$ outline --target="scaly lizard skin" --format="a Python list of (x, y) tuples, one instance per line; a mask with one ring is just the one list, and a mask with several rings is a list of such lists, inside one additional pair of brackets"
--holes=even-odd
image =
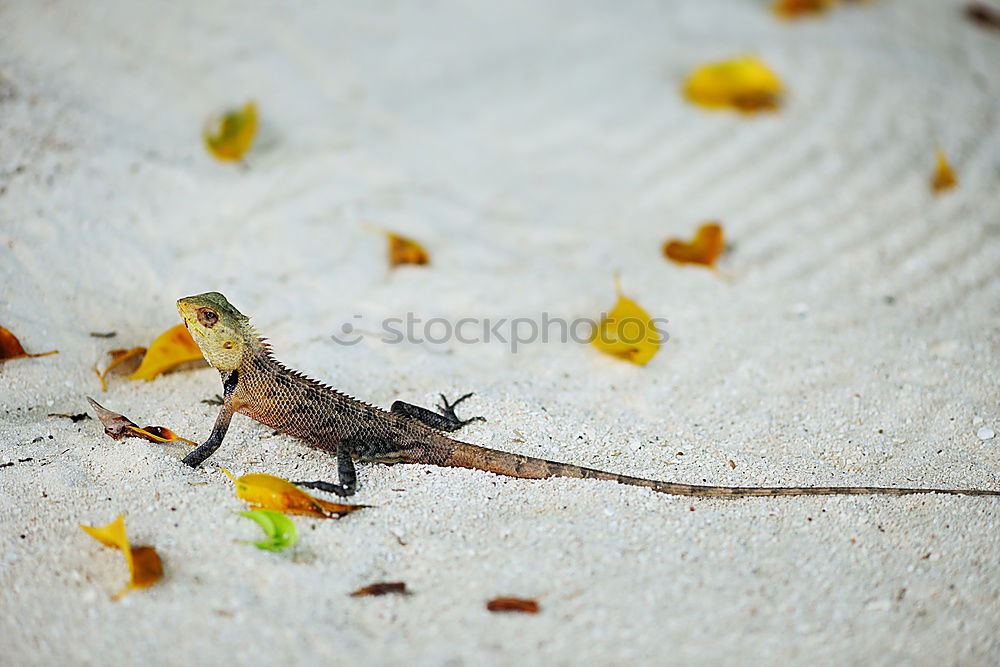
[(298, 483), (349, 497), (356, 492), (355, 462), (410, 463), (477, 469), (513, 477), (533, 479), (560, 477), (600, 479), (653, 489), (658, 492), (686, 496), (740, 497), (753, 496), (944, 493), (970, 495), (1000, 495), (997, 490), (860, 487), (734, 487), (693, 485), (639, 478), (490, 449), (457, 441), (443, 434), (460, 428), (474, 419), (460, 420), (453, 410), (467, 395), (450, 404), (445, 398), (440, 414), (398, 400), (388, 412), (352, 398), (281, 364), (272, 356), (269, 344), (254, 331), (247, 317), (234, 308), (221, 293), (211, 292), (178, 300), (177, 305), (187, 327), (209, 363), (221, 373), (224, 389), (224, 402), (210, 437), (183, 460), (195, 468), (220, 447), (233, 415), (236, 411), (311, 445), (337, 454), (339, 483), (307, 482)]

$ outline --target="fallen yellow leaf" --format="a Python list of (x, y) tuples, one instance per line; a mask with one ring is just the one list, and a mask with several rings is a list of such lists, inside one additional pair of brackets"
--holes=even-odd
[(707, 108), (731, 108), (746, 113), (777, 109), (783, 92), (782, 83), (775, 73), (756, 57), (744, 56), (738, 58), (704, 65), (697, 68), (686, 79), (682, 92), (689, 101)]
[(939, 149), (936, 153), (936, 167), (931, 179), (931, 188), (934, 193), (940, 193), (956, 186), (958, 182), (956, 177), (943, 151)]
[(158, 555), (154, 548), (146, 545), (135, 547), (131, 547), (128, 541), (124, 521), (124, 514), (120, 514), (115, 520), (105, 526), (96, 527), (79, 524), (82, 529), (105, 546), (120, 549), (124, 555), (130, 574), (130, 579), (124, 588), (115, 595), (113, 599), (119, 599), (132, 590), (149, 587), (161, 579), (163, 574), (162, 564)]
[(677, 263), (694, 263), (712, 267), (725, 248), (723, 229), (718, 223), (706, 223), (699, 227), (692, 241), (688, 242), (676, 239), (670, 239), (663, 245), (663, 252), (666, 257)]
[(152, 380), (158, 375), (181, 364), (203, 359), (203, 355), (195, 342), (187, 330), (184, 324), (178, 324), (157, 337), (150, 346), (138, 369), (130, 376), (131, 380), (141, 379)]
[(395, 234), (391, 232), (386, 232), (389, 244), (388, 253), (390, 267), (394, 267), (405, 264), (424, 265), (429, 263), (429, 255), (422, 245), (412, 239)]
[(648, 314), (636, 302), (622, 294), (620, 286), (616, 277), (616, 291), (618, 299), (614, 307), (600, 321), (595, 328), (591, 338), (591, 344), (601, 351), (638, 365), (643, 365), (649, 362), (659, 349), (660, 343), (660, 334)]
[(333, 503), (316, 498), (304, 491), (294, 484), (283, 478), (261, 473), (246, 474), (236, 479), (228, 470), (223, 469), (224, 473), (235, 483), (237, 496), (248, 503), (252, 509), (268, 509), (290, 514), (306, 515), (321, 518), (336, 518), (370, 506), (349, 504)]
[(258, 124), (257, 108), (253, 101), (248, 101), (242, 109), (230, 109), (220, 116), (210, 119), (204, 130), (203, 135), (206, 146), (213, 156), (220, 160), (227, 161), (233, 161), (240, 160), (249, 149), (256, 135)]
[(808, 15), (822, 13), (837, 3), (838, 0), (775, 0), (772, 6), (772, 10), (780, 17), (784, 19), (796, 19)]

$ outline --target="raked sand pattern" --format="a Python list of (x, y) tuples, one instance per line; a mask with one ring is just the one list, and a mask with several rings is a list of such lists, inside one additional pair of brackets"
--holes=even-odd
[[(222, 449), (199, 471), (180, 468), (181, 448), (107, 439), (95, 420), (73, 423), (47, 414), (86, 410), (86, 394), (144, 424), (162, 424), (199, 441), (211, 430), (218, 376), (210, 369), (171, 374), (146, 384), (114, 378), (103, 395), (91, 368), (109, 348), (142, 345), (176, 322), (176, 297), (221, 290), (270, 337), (280, 359), (380, 406), (475, 391), (464, 412), (486, 416), (462, 437), (487, 446), (641, 476), (720, 485), (882, 485), (998, 488), (1000, 482), (1000, 401), (1000, 36), (967, 23), (959, 2), (899, 0), (851, 4), (817, 20), (784, 25), (758, 1), (663, 3), (350, 3), (262, 7), (254, 3), (3, 3), (0, 11), (0, 320), (31, 350), (60, 349), (59, 355), (0, 367), (0, 463), (32, 459), (0, 470), (0, 654), (5, 664), (634, 664), (739, 663), (994, 664), (1000, 661), (1000, 501), (948, 496), (697, 500), (589, 480), (514, 481), (468, 470), (361, 466), (357, 501), (376, 506), (335, 523), (297, 519), (302, 539), (292, 551), (274, 555), (234, 541), (257, 535), (220, 468), (300, 479), (333, 478), (334, 460), (238, 416)], [(641, 369), (575, 344), (530, 344), (512, 355), (503, 344), (382, 344), (372, 335), (349, 347), (329, 339), (346, 321), (370, 329), (384, 317), (593, 317), (612, 305), (615, 270), (627, 294), (668, 323), (669, 342)], [(754, 52), (782, 76), (789, 92), (782, 111), (750, 118), (692, 108), (677, 93), (685, 73), (702, 62)], [(161, 584), (110, 602), (125, 577), (120, 556), (98, 545), (77, 527), (111, 521), (123, 511), (133, 540), (157, 547), (167, 572)], [(207, 114), (253, 97), (261, 109), (262, 132), (245, 168), (213, 162), (198, 138)], [(709, 219), (721, 220), (733, 245), (717, 274), (666, 263), (659, 245)], [(433, 254), (431, 267), (386, 270), (383, 239), (371, 224), (414, 236)], [(945, 150), (960, 179), (958, 188), (935, 198), (927, 186), (938, 146)], [(490, 614), (484, 602), (500, 594), (535, 598), (542, 608), (536, 616)], [(385, 579), (406, 581), (413, 596), (351, 599), (349, 591)]]

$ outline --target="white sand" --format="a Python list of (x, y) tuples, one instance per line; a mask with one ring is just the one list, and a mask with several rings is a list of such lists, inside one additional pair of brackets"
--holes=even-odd
[[(463, 437), (490, 446), (658, 478), (732, 485), (869, 484), (999, 488), (998, 438), (980, 440), (979, 429), (999, 429), (1000, 37), (965, 23), (957, 2), (885, 0), (798, 25), (781, 25), (757, 1), (653, 3), (299, 3), (295, 9), (255, 9), (256, 3), (4, 3), (0, 13), (0, 319), (33, 351), (59, 347), (58, 356), (7, 363), (0, 371), (0, 462), (33, 459), (0, 469), (0, 662), (7, 664), (593, 664), (796, 661), (824, 664), (995, 664), (1000, 661), (1000, 499), (949, 496), (691, 500), (590, 480), (517, 481), (467, 470), (362, 466), (358, 501), (377, 506), (336, 523), (297, 519), (303, 539), (289, 552), (274, 555), (234, 541), (258, 534), (218, 467), (301, 478), (333, 478), (331, 458), (238, 417), (223, 448), (196, 472), (178, 465), (183, 449), (106, 438), (95, 420), (75, 424), (46, 414), (83, 411), (87, 394), (143, 423), (162, 424), (198, 440), (208, 435), (216, 409), (199, 402), (220, 390), (214, 370), (171, 374), (147, 385), (115, 378), (103, 395), (90, 368), (110, 348), (144, 344), (176, 321), (175, 298), (212, 289), (223, 291), (269, 335), (284, 361), (375, 403), (433, 403), (438, 393), (478, 392), (463, 412), (487, 416)], [(367, 324), (411, 311), (421, 317), (593, 316), (613, 303), (611, 273), (619, 269), (626, 292), (669, 323), (670, 342), (645, 369), (573, 344), (535, 344), (512, 356), (502, 345), (334, 345), (328, 336), (358, 313)], [(781, 114), (751, 119), (694, 110), (676, 93), (684, 73), (696, 63), (754, 50), (783, 76), (791, 93)], [(206, 115), (253, 96), (265, 125), (247, 170), (211, 161), (198, 139)], [(123, 511), (133, 540), (159, 549), (167, 577), (152, 589), (109, 602), (126, 577), (121, 558), (86, 536), (76, 524), (108, 522)], [(721, 268), (731, 279), (666, 263), (659, 243), (713, 217), (723, 221), (735, 247)], [(365, 221), (412, 234), (433, 252), (433, 266), (386, 272), (383, 241)], [(937, 144), (945, 148), (962, 180), (958, 190), (934, 199), (926, 186)], [(483, 603), (498, 594), (537, 598), (543, 611), (534, 617), (490, 615)], [(404, 580), (413, 596), (352, 600), (347, 592), (378, 580)], [(118, 330), (111, 341), (87, 333)]]

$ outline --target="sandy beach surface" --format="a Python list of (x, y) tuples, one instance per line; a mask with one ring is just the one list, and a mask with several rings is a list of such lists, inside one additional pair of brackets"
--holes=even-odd
[[(969, 23), (958, 2), (885, 0), (842, 7), (817, 20), (782, 24), (759, 2), (275, 3), (0, 2), (0, 321), (32, 352), (58, 348), (60, 354), (0, 366), (0, 464), (0, 551), (0, 662), (11, 665), (346, 664), (399, 665), (850, 664), (983, 665), (1000, 663), (1000, 499), (951, 496), (691, 499), (593, 480), (515, 480), (463, 469), (361, 465), (357, 501), (374, 507), (333, 522), (298, 517), (299, 544), (274, 554), (241, 542), (260, 535), (220, 468), (300, 479), (336, 479), (333, 458), (237, 416), (223, 447), (197, 471), (179, 465), (185, 447), (107, 438), (97, 421), (48, 416), (87, 411), (86, 395), (142, 424), (161, 424), (197, 441), (207, 438), (217, 409), (202, 402), (221, 390), (214, 369), (175, 372), (148, 383), (113, 375), (104, 394), (92, 369), (110, 349), (145, 345), (175, 323), (177, 297), (217, 289), (251, 317), (284, 362), (383, 407), (398, 399), (421, 404), (475, 390), (460, 412), (487, 418), (464, 429), (461, 439), (495, 448), (657, 479), (726, 485), (865, 485), (1000, 489), (1000, 287), (1000, 34)], [(614, 304), (616, 270), (625, 293), (667, 324), (668, 342), (643, 368), (573, 342), (476, 342), (384, 341), (377, 331), (385, 319), (595, 318)], [(685, 74), (700, 63), (754, 52), (781, 76), (789, 91), (780, 112), (749, 117), (694, 108), (678, 94)], [(159, 585), (110, 601), (127, 577), (122, 557), (84, 534), (78, 524), (106, 524), (123, 512), (133, 543), (155, 545), (166, 569)], [(259, 104), (262, 129), (245, 167), (212, 160), (199, 138), (207, 116), (252, 98)], [(717, 272), (667, 263), (660, 244), (711, 219), (722, 221), (731, 245)], [(388, 270), (381, 227), (419, 239), (432, 255), (431, 265)], [(927, 187), (938, 146), (947, 153), (961, 184), (937, 197)], [(538, 615), (489, 613), (485, 602), (500, 595), (536, 599)], [(351, 599), (349, 592), (376, 581), (405, 581), (413, 595)], [(345, 323), (363, 332), (354, 345), (336, 343)]]

